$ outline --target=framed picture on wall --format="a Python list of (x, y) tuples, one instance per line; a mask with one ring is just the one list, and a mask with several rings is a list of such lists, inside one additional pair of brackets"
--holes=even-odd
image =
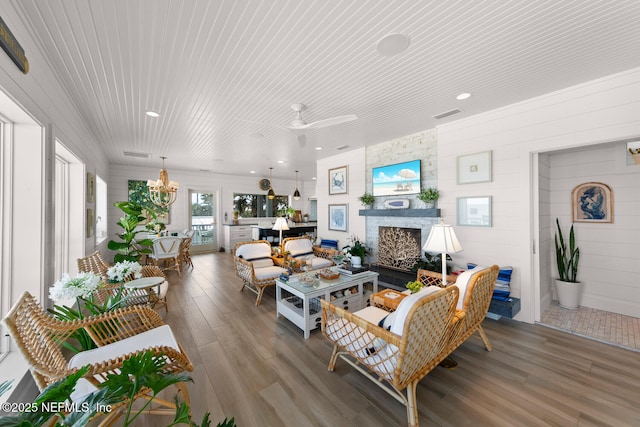
[(87, 208), (86, 211), (86, 238), (90, 238), (94, 236), (95, 232), (95, 210), (92, 208)]
[(348, 166), (342, 166), (337, 168), (329, 169), (328, 173), (329, 185), (329, 195), (340, 194), (347, 194), (348, 176)]
[(492, 227), (492, 196), (475, 196), (473, 197), (461, 197), (457, 198), (457, 226), (463, 226)]
[(87, 193), (86, 195), (87, 203), (95, 203), (95, 195), (96, 183), (96, 179), (94, 174), (88, 171), (87, 176)]
[(488, 151), (458, 156), (457, 159), (457, 184), (466, 184), (488, 182), (492, 182), (492, 150)]
[(329, 212), (329, 230), (342, 231), (346, 232), (348, 228), (348, 204), (331, 204), (328, 206)]
[(572, 212), (573, 222), (588, 222), (609, 223), (613, 223), (613, 193), (610, 187), (604, 183), (594, 182), (589, 182), (578, 185), (572, 190)]

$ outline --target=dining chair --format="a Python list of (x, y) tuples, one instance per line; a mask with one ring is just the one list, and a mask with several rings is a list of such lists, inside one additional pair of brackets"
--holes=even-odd
[(153, 253), (149, 255), (153, 263), (164, 271), (171, 270), (176, 270), (181, 277), (180, 254), (181, 239), (178, 237), (161, 237), (153, 240)]
[(193, 269), (194, 268), (192, 260), (190, 255), (190, 251), (192, 244), (192, 237), (182, 238), (180, 252), (181, 263), (185, 263)]

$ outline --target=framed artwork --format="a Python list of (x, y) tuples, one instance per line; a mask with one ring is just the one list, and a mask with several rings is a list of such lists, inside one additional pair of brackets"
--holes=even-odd
[(340, 194), (347, 194), (348, 170), (348, 166), (341, 166), (333, 169), (329, 169), (329, 195)]
[(458, 156), (457, 159), (457, 184), (466, 184), (488, 182), (492, 182), (492, 150), (488, 151)]
[(92, 208), (87, 208), (86, 211), (86, 238), (90, 238), (94, 236), (95, 232), (95, 210)]
[(457, 225), (460, 226), (492, 227), (492, 196), (475, 196), (473, 197), (461, 197), (457, 198)]
[(328, 206), (329, 212), (329, 230), (342, 231), (346, 232), (348, 223), (348, 204), (331, 204)]
[(613, 193), (610, 187), (604, 183), (594, 182), (589, 182), (578, 185), (572, 190), (572, 216), (573, 222), (588, 222), (609, 223), (613, 223)]
[[(142, 206), (149, 210), (153, 211), (157, 216), (157, 221), (165, 224), (169, 224), (170, 217), (169, 216), (169, 208), (162, 208), (154, 204), (151, 200), (148, 187), (146, 181), (136, 180), (128, 180), (128, 200), (139, 203)], [(144, 223), (147, 223), (153, 219), (149, 216)]]
[(96, 183), (96, 179), (94, 174), (88, 171), (87, 176), (87, 193), (86, 195), (87, 203), (95, 203), (95, 195)]

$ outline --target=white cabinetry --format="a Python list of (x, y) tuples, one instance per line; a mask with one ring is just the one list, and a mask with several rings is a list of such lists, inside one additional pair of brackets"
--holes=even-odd
[(241, 242), (250, 241), (252, 240), (251, 229), (251, 225), (228, 225), (224, 224), (224, 241), (226, 250), (231, 253), (235, 244)]

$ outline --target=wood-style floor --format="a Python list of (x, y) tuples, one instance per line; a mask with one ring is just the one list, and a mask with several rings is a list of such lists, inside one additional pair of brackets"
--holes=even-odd
[[(327, 365), (332, 348), (319, 330), (312, 332), (310, 339), (304, 341), (302, 332), (284, 318), (276, 318), (273, 288), (267, 291), (261, 306), (254, 306), (255, 295), (248, 291), (240, 292), (240, 280), (234, 276), (231, 256), (227, 252), (193, 256), (195, 270), (184, 272), (181, 278), (170, 272), (169, 313), (161, 312), (174, 331), (195, 365), (194, 382), (189, 388), (195, 420), (200, 420), (206, 411), (210, 411), (214, 425), (225, 417), (235, 417), (238, 426), (406, 426), (406, 412), (404, 407), (342, 361), (338, 361), (335, 373), (327, 372)], [(419, 419), (422, 425), (457, 426), (640, 426), (640, 353), (623, 349), (548, 328), (503, 319), (498, 321), (487, 319), (483, 325), (493, 345), (493, 352), (486, 352), (479, 338), (473, 337), (452, 354), (459, 364), (454, 371), (438, 367), (423, 379), (418, 388)], [(149, 425), (161, 425), (162, 421), (154, 417)]]

